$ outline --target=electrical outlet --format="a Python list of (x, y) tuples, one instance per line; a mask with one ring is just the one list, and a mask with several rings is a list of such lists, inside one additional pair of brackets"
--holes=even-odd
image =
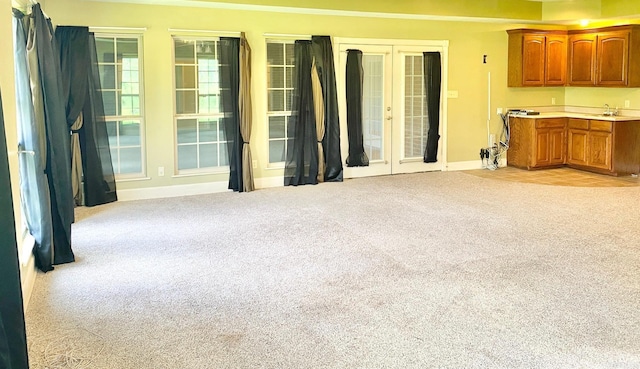
[(253, 159), (252, 164), (253, 169), (257, 169), (258, 166), (257, 161), (258, 160), (254, 160)]
[(553, 97), (551, 99), (551, 104), (554, 105), (556, 104), (556, 99), (557, 98)]
[(502, 115), (503, 113), (503, 109), (501, 108), (497, 108), (497, 115)]
[(165, 175), (164, 168), (165, 167), (158, 167), (158, 176), (162, 177), (163, 176)]
[(624, 107), (626, 108), (630, 108), (630, 100), (625, 100), (624, 103)]

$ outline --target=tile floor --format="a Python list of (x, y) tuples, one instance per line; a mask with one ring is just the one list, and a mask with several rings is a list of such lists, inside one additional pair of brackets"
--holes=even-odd
[(512, 167), (504, 167), (493, 171), (485, 169), (465, 171), (466, 173), (480, 177), (500, 180), (531, 183), (560, 186), (589, 187), (627, 187), (640, 186), (640, 181), (639, 177), (627, 176), (616, 177), (598, 174), (564, 167), (560, 168), (528, 171)]

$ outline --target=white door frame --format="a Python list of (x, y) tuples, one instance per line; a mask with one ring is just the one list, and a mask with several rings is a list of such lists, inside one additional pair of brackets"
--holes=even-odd
[[(390, 39), (345, 38), (339, 37), (334, 37), (334, 58), (337, 68), (342, 68), (342, 66), (338, 65), (341, 59), (340, 56), (341, 45), (347, 44), (354, 45), (367, 45), (392, 46), (394, 49), (394, 59), (398, 53), (405, 51), (415, 52), (420, 49), (424, 51), (437, 51), (441, 52), (442, 70), (441, 93), (441, 104), (439, 134), (440, 134), (438, 162), (431, 167), (444, 172), (447, 168), (447, 152), (448, 100), (447, 96), (448, 86), (448, 52), (449, 40), (412, 40)], [(346, 100), (339, 97), (344, 95), (344, 91), (338, 90), (338, 103), (340, 112), (346, 111)], [(397, 111), (400, 105), (398, 101), (393, 101), (393, 114), (399, 117), (402, 115)], [(336, 77), (338, 78), (338, 86), (342, 85), (338, 76), (344, 75), (344, 71), (338, 70)], [(401, 85), (397, 78), (394, 78), (393, 88), (399, 88)], [(355, 173), (349, 173), (345, 165), (345, 178), (350, 178)], [(341, 126), (346, 126), (346, 121), (341, 116)], [(400, 162), (398, 157), (392, 157), (392, 160)], [(347, 136), (342, 136), (341, 141), (345, 140)], [(395, 147), (393, 152), (400, 152)], [(409, 169), (408, 171), (421, 171), (417, 170)], [(394, 134), (398, 130), (394, 128)]]

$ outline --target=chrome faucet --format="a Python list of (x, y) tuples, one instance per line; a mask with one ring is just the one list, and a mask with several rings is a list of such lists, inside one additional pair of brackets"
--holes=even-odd
[(610, 108), (608, 104), (604, 104), (605, 111), (603, 113), (604, 116), (611, 116), (612, 114), (610, 110)]

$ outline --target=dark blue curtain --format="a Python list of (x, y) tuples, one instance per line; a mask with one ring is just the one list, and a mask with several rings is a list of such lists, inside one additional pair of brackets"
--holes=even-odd
[(32, 8), (31, 20), (34, 31), (28, 35), (35, 38), (40, 78), (44, 100), (45, 123), (47, 136), (47, 157), (45, 171), (47, 175), (49, 189), (51, 197), (51, 208), (53, 231), (53, 264), (72, 263), (75, 259), (71, 246), (71, 225), (74, 219), (74, 207), (71, 178), (70, 132), (66, 120), (65, 104), (63, 100), (63, 93), (58, 49), (51, 21), (45, 17), (39, 4), (34, 4)]
[(0, 220), (0, 368), (7, 369), (29, 369), (28, 361), (26, 337), (23, 308), (23, 304), (17, 248), (13, 202), (7, 153), (5, 128), (2, 105), (2, 98), (0, 92), (0, 211), (1, 215)]
[(364, 150), (363, 139), (363, 100), (363, 80), (362, 51), (351, 49), (347, 50), (346, 73), (346, 92), (347, 124), (349, 148), (346, 163), (348, 167), (365, 166), (369, 166), (369, 160), (367, 155)]
[(293, 186), (309, 184), (317, 184), (318, 166), (318, 146), (311, 80), (312, 64), (312, 54), (311, 41), (305, 40), (300, 40), (295, 42), (294, 52), (295, 56), (295, 67), (296, 75), (294, 79), (293, 110), (288, 130), (289, 143), (287, 147), (287, 156), (285, 165), (284, 184)]
[(239, 98), (240, 79), (239, 72), (239, 58), (240, 38), (226, 38), (222, 37), (219, 42), (220, 60), (220, 66), (221, 96), (223, 112), (223, 126), (227, 142), (230, 172), (228, 188), (240, 192), (244, 191), (243, 180), (242, 155), (243, 139), (240, 131)]
[(331, 38), (328, 36), (312, 36), (312, 42), (313, 54), (316, 64), (316, 69), (318, 73), (322, 87), (324, 107), (324, 113), (325, 135), (322, 141), (323, 149), (325, 157), (325, 163), (324, 182), (339, 182), (343, 180), (343, 170), (340, 143), (340, 127), (338, 110), (337, 91), (335, 75), (334, 59)]
[(424, 163), (430, 163), (437, 162), (438, 145), (440, 137), (439, 133), (440, 111), (441, 87), (441, 54), (438, 52), (426, 52), (423, 54), (424, 60), (424, 72), (426, 95), (427, 110), (429, 126), (428, 131), (427, 142), (424, 154)]

